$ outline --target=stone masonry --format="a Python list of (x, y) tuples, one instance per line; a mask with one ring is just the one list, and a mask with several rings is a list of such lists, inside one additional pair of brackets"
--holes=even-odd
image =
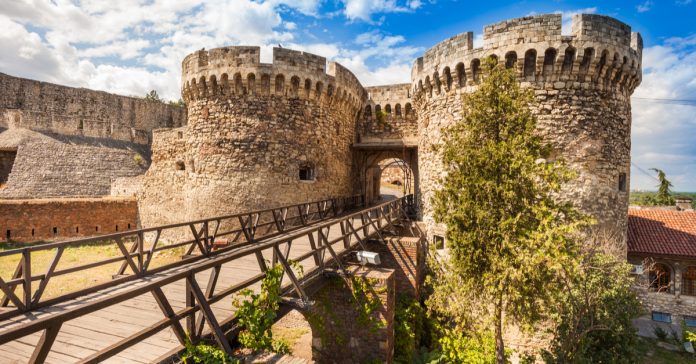
[(444, 234), (443, 227), (435, 224), (432, 217), (431, 199), (443, 172), (439, 156), (431, 148), (442, 141), (442, 129), (461, 119), (462, 94), (472, 92), (482, 77), (482, 60), (491, 57), (515, 70), (521, 85), (534, 90), (536, 101), (531, 107), (538, 120), (538, 133), (554, 147), (553, 158), (563, 158), (577, 174), (576, 179), (565, 186), (561, 197), (571, 201), (580, 209), (596, 217), (600, 225), (625, 236), (627, 220), (630, 162), (630, 133), (631, 119), (630, 96), (641, 80), (642, 39), (638, 33), (632, 33), (629, 26), (609, 17), (585, 14), (573, 16), (572, 35), (561, 35), (561, 16), (554, 14), (513, 19), (484, 27), (483, 48), (473, 48), (473, 32), (463, 33), (434, 46), (415, 62), (412, 71), (412, 92), (418, 117), (419, 143), (420, 201), (429, 236)]
[[(365, 91), (353, 74), (338, 64), (326, 61), (323, 57), (275, 47), (272, 64), (260, 64), (260, 47), (227, 47), (192, 53), (183, 62), (182, 93), (188, 109), (188, 123), (186, 127), (170, 132), (155, 133), (153, 148), (153, 165), (146, 174), (141, 195), (141, 217), (144, 225), (150, 225), (264, 208), (353, 194), (351, 144), (355, 138), (355, 123)], [(169, 214), (171, 210), (182, 212), (178, 215)], [(172, 206), (164, 211), (161, 206)]]

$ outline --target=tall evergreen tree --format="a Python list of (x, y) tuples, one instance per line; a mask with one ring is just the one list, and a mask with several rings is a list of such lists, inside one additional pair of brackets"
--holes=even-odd
[(667, 180), (665, 172), (663, 170), (656, 168), (650, 168), (657, 173), (659, 182), (657, 195), (655, 196), (655, 200), (657, 205), (674, 205), (674, 200), (671, 194), (671, 190), (672, 184), (669, 180)]
[(452, 282), (435, 283), (434, 309), (447, 312), (448, 300), (456, 306), (463, 298), (451, 296), (438, 298), (438, 285), (445, 287), (457, 286), (457, 290), (447, 289), (448, 293), (461, 291), (478, 298), (469, 303), (475, 312), (484, 312), (495, 336), (496, 362), (505, 363), (505, 347), (502, 334), (505, 324), (530, 325), (545, 317), (546, 305), (561, 288), (557, 278), (560, 272), (576, 264), (577, 246), (575, 242), (576, 230), (590, 221), (574, 210), (570, 204), (559, 202), (552, 197), (573, 174), (559, 161), (546, 161), (550, 150), (535, 133), (536, 121), (528, 108), (533, 96), (530, 90), (521, 89), (513, 72), (489, 60), (486, 65), (486, 75), (476, 91), (463, 97), (463, 119), (445, 131), (444, 143), (439, 147), (446, 175), (441, 181), (441, 189), (434, 194), (435, 220), (447, 225), (446, 233), (450, 255), (447, 265)]

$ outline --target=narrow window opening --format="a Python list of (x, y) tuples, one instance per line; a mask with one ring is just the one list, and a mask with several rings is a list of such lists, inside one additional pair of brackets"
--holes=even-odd
[(84, 128), (84, 124), (83, 120), (80, 120), (79, 123), (78, 128), (79, 130), (83, 130)]
[(127, 227), (130, 231), (131, 227), (131, 224), (129, 223), (128, 222)]
[(58, 229), (57, 227), (53, 227), (53, 234), (54, 236), (58, 234)]
[(9, 241), (11, 237), (11, 230), (8, 229), (6, 232), (6, 240)]
[(99, 230), (99, 226), (95, 226), (95, 231), (98, 232)]
[(78, 233), (79, 233), (79, 227), (75, 227), (75, 232)]
[(307, 165), (302, 165), (304, 166), (300, 166), (299, 173), (299, 179), (303, 181), (313, 181), (315, 178), (315, 174), (314, 170), (311, 166)]
[(436, 248), (437, 249), (439, 250), (444, 249), (445, 245), (445, 241), (444, 237), (436, 235), (433, 238), (434, 243)]
[(626, 173), (620, 173), (619, 176), (618, 184), (618, 188), (620, 192), (625, 192), (627, 187), (627, 178)]
[(118, 231), (119, 229), (117, 224), (115, 227), (115, 231)]
[(182, 161), (177, 161), (175, 167), (176, 170), (181, 170), (181, 171), (185, 170), (185, 163)]
[(31, 231), (31, 235), (33, 238), (35, 234), (35, 230), (33, 227)]

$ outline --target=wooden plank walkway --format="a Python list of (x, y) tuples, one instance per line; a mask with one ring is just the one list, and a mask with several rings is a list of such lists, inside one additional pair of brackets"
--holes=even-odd
[[(152, 294), (148, 293), (65, 322), (61, 328), (54, 344), (46, 359), (46, 363), (70, 363), (77, 362), (148, 327), (165, 318)], [(96, 300), (144, 285), (151, 281), (187, 270), (190, 265), (184, 265), (128, 282), (51, 306), (38, 309), (0, 322), (0, 337), (9, 329), (74, 308), (85, 305)], [(108, 359), (107, 363), (150, 363), (179, 346), (179, 341), (170, 326), (164, 330), (146, 339)], [(252, 254), (228, 262), (222, 265), (221, 271), (215, 290), (215, 294), (261, 273), (256, 257)], [(25, 363), (29, 360), (41, 336), (40, 332), (0, 345), (0, 363)], [(163, 287), (163, 290), (175, 312), (185, 308), (185, 280), (180, 280)], [(213, 304), (212, 309), (219, 322), (223, 321), (233, 315), (231, 299), (227, 298)], [(308, 236), (293, 241), (290, 251), (290, 260), (312, 251)], [(196, 274), (196, 280), (205, 292), (212, 269)], [(311, 256), (299, 262), (306, 271), (317, 266)], [(341, 237), (341, 231), (338, 225), (332, 226), (329, 232), (329, 240)], [(270, 262), (272, 258), (271, 248), (263, 251), (264, 258)], [(343, 251), (343, 244), (337, 244), (333, 246), (337, 253)], [(323, 257), (327, 261), (332, 259), (328, 253)], [(290, 283), (286, 274), (283, 283)], [(355, 224), (360, 226), (359, 219), (354, 219)], [(372, 234), (376, 230), (370, 226), (369, 230)], [(185, 319), (180, 321), (185, 328)], [(234, 250), (222, 254), (232, 254)]]

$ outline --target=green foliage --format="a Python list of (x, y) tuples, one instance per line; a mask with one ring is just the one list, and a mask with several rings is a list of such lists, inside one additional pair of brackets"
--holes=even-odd
[[(472, 337), (465, 335), (462, 331), (458, 330), (446, 329), (443, 336), (439, 340), (439, 344), (441, 348), (441, 356), (439, 362), (448, 363), (487, 364), (492, 364), (496, 363), (496, 345), (493, 333), (489, 331), (484, 333), (479, 337)], [(506, 361), (511, 353), (507, 349), (505, 355)]]
[(684, 335), (684, 340), (693, 343), (691, 344), (696, 344), (696, 333), (688, 330), (684, 330), (686, 331), (683, 331)]
[(162, 102), (162, 100), (159, 96), (156, 90), (151, 90), (150, 92), (146, 94), (144, 98), (146, 101), (153, 102)]
[(201, 343), (194, 345), (188, 340), (185, 344), (185, 350), (181, 358), (184, 364), (242, 364), (239, 360), (229, 355), (219, 348), (218, 347)]
[(177, 101), (170, 100), (168, 104), (171, 106), (178, 107), (184, 107), (186, 106), (183, 100), (182, 99), (178, 99)]
[(394, 334), (395, 338), (394, 355), (394, 362), (407, 364), (412, 362), (412, 358), (415, 356), (420, 345), (421, 339), (424, 334), (425, 326), (425, 311), (419, 302), (415, 299), (408, 295), (400, 295), (397, 299), (394, 322)]
[[(429, 302), (439, 314), (462, 326), (466, 320), (482, 321), (478, 317), (491, 319), (495, 329), (498, 363), (503, 362), (504, 346), (502, 339), (503, 316), (512, 323), (530, 325), (545, 317), (544, 309), (561, 288), (556, 282), (564, 267), (573, 266), (576, 248), (575, 235), (579, 227), (586, 225), (591, 221), (574, 210), (570, 204), (558, 202), (552, 197), (574, 174), (559, 160), (546, 160), (551, 149), (535, 133), (536, 121), (527, 106), (533, 101), (532, 91), (520, 88), (513, 71), (488, 62), (486, 76), (476, 91), (464, 96), (462, 119), (444, 132), (444, 143), (439, 148), (446, 174), (434, 198), (435, 220), (448, 226), (446, 232), (450, 253), (450, 264), (445, 265), (449, 271), (434, 280), (435, 298)], [(467, 305), (470, 311), (481, 312), (480, 316), (457, 317), (450, 309), (452, 300), (457, 305)]]
[(603, 242), (597, 242), (595, 246), (591, 242), (587, 242), (577, 271), (563, 276), (563, 281), (566, 287), (560, 294), (557, 301), (558, 312), (555, 316), (554, 338), (548, 349), (542, 352), (542, 356), (547, 363), (635, 363), (637, 359), (637, 336), (632, 321), (641, 314), (641, 306), (632, 287), (634, 281), (630, 274), (631, 266), (616, 254), (601, 250)]
[(658, 186), (658, 191), (655, 198), (656, 205), (673, 205), (675, 201), (672, 196), (671, 189), (672, 185), (670, 181), (667, 180), (665, 172), (663, 170), (655, 168), (650, 168), (657, 173), (659, 182)]
[[(659, 204), (656, 197), (657, 193), (656, 192), (642, 191), (631, 191), (629, 196), (630, 204), (634, 205), (643, 206), (658, 206)], [(696, 209), (696, 193), (692, 192), (672, 192), (672, 196), (683, 196), (692, 199), (692, 208)]]
[(384, 327), (384, 322), (373, 315), (374, 311), (381, 305), (381, 301), (375, 292), (371, 292), (369, 285), (372, 282), (368, 279), (351, 276), (350, 283), (353, 303), (355, 304), (358, 311), (358, 322), (370, 328), (373, 332), (383, 327)]
[(241, 345), (254, 351), (269, 350), (281, 354), (286, 354), (291, 352), (286, 344), (282, 342), (273, 340), (271, 328), (274, 322), (279, 307), (283, 269), (281, 265), (276, 265), (268, 270), (265, 277), (262, 281), (261, 291), (258, 294), (249, 289), (245, 289), (240, 292), (238, 297), (233, 301), (233, 305), (236, 309), (236, 317), (242, 330), (239, 336), (239, 341)]
[(377, 125), (382, 127), (390, 125), (386, 121), (389, 115), (387, 112), (381, 110), (375, 112), (376, 122)]
[(658, 339), (662, 340), (666, 340), (668, 336), (668, 334), (662, 327), (655, 325), (653, 328), (653, 332)]

